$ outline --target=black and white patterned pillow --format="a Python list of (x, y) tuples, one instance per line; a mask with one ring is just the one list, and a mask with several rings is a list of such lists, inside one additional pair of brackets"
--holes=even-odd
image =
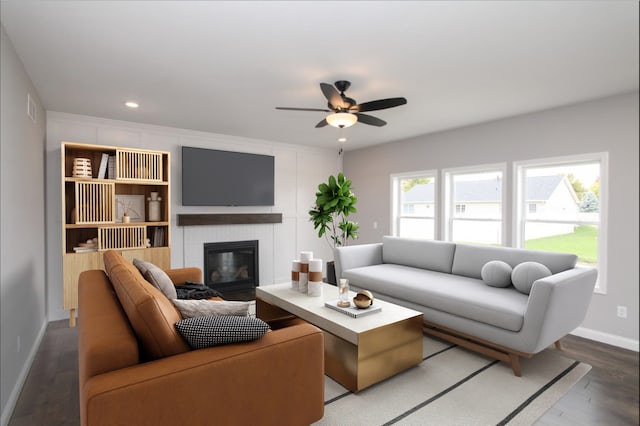
[(269, 325), (265, 322), (257, 318), (237, 316), (206, 316), (185, 319), (178, 322), (175, 325), (177, 329), (193, 349), (197, 349), (226, 344), (255, 340), (264, 335), (269, 329)]

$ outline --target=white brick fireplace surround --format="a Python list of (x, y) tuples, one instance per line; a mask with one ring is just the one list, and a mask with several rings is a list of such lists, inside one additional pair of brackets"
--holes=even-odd
[(246, 225), (210, 225), (178, 227), (178, 232), (184, 234), (184, 264), (201, 268), (204, 272), (204, 260), (203, 249), (205, 243), (210, 243), (257, 240), (258, 242), (260, 285), (267, 284), (286, 279), (291, 273), (285, 269), (290, 266), (290, 262), (277, 262), (275, 254), (279, 251), (289, 252), (284, 246), (276, 247), (274, 235), (276, 232), (275, 227), (283, 224), (248, 224)]

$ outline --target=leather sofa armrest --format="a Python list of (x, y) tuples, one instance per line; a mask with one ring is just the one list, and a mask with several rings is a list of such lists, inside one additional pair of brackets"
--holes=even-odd
[(255, 341), (197, 350), (98, 375), (88, 380), (80, 397), (84, 409), (81, 425), (146, 424), (209, 424), (242, 425), (274, 422), (280, 424), (309, 424), (322, 418), (324, 410), (324, 356), (322, 332), (315, 326), (305, 323), (265, 333), (263, 337)]
[(189, 267), (187, 268), (169, 269), (165, 271), (171, 280), (175, 285), (184, 285), (186, 281), (189, 281), (198, 283), (202, 283), (202, 272), (200, 268), (194, 267)]

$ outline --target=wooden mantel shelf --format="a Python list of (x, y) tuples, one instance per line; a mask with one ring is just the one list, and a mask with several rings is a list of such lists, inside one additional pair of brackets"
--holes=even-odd
[(192, 226), (215, 225), (251, 224), (267, 224), (282, 223), (282, 213), (233, 213), (229, 214), (177, 214), (178, 226)]

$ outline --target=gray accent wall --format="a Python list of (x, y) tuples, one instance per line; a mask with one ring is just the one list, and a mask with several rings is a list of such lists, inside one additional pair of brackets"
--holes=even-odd
[[(638, 351), (639, 320), (638, 311), (639, 206), (638, 199), (639, 165), (638, 92), (630, 93), (437, 133), (363, 149), (346, 152), (343, 163), (345, 175), (353, 181), (353, 188), (359, 200), (355, 218), (360, 224), (360, 243), (381, 242), (383, 236), (391, 234), (391, 175), (399, 173), (480, 165), (507, 162), (507, 203), (511, 205), (511, 185), (513, 162), (588, 153), (609, 152), (608, 266), (606, 278), (607, 294), (594, 294), (587, 317), (575, 334)], [(628, 319), (622, 319), (616, 315), (618, 304), (628, 308)], [(507, 218), (507, 239), (511, 241), (511, 210)]]
[[(0, 122), (0, 233), (1, 237), (0, 260), (0, 349), (1, 375), (0, 406), (2, 411), (1, 424), (6, 425), (46, 326), (45, 243), (44, 148), (45, 128), (45, 114), (35, 89), (12, 45), (3, 27), (1, 27), (0, 70), (1, 113)], [(36, 104), (36, 123), (27, 116), (27, 97), (29, 93)]]

